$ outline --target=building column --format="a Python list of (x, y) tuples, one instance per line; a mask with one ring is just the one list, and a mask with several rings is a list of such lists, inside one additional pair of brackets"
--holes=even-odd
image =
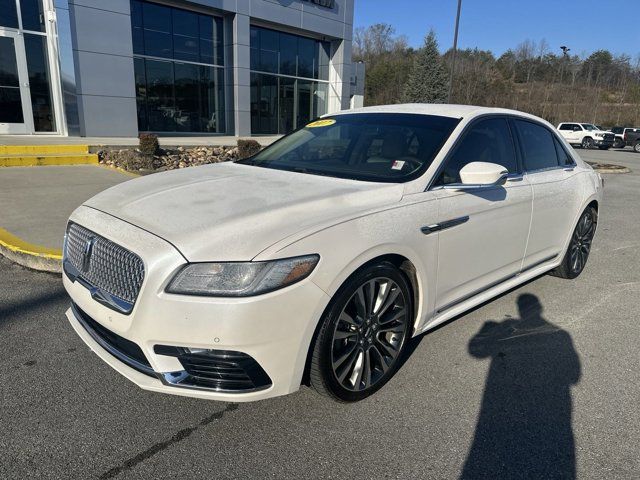
[(136, 137), (138, 133), (137, 112), (131, 22), (131, 14), (129, 2), (102, 2), (97, 9), (98, 2), (82, 2), (74, 0), (69, 2), (70, 26), (72, 41), (81, 136), (122, 137)]
[(349, 108), (350, 99), (351, 75), (352, 63), (351, 65), (352, 42), (348, 40), (338, 40), (331, 42), (330, 81), (330, 86), (328, 108), (328, 113), (334, 113)]
[(232, 37), (231, 51), (232, 63), (231, 67), (233, 84), (231, 90), (232, 96), (234, 135), (238, 137), (247, 136), (251, 136), (250, 87), (250, 18), (247, 11), (246, 13), (236, 13), (233, 18), (232, 23)]

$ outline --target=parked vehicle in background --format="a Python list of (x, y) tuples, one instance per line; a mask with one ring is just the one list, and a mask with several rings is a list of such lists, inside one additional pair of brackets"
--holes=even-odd
[(613, 148), (624, 148), (627, 144), (625, 138), (625, 134), (630, 133), (640, 133), (640, 128), (630, 127), (613, 127), (611, 130), (615, 136)]
[(640, 129), (633, 131), (626, 131), (623, 137), (626, 145), (631, 146), (635, 152), (640, 153)]
[(601, 130), (595, 125), (588, 123), (572, 123), (564, 122), (559, 124), (557, 128), (568, 143), (572, 145), (578, 145), (586, 149), (597, 147), (603, 150), (608, 149), (614, 145), (615, 136), (612, 132)]

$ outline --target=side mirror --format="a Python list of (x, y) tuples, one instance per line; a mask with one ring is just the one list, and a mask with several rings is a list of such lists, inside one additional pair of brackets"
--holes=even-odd
[(466, 189), (470, 189), (483, 187), (500, 186), (505, 184), (508, 176), (508, 170), (504, 167), (498, 164), (485, 162), (471, 162), (463, 167), (460, 171), (461, 184), (454, 184), (446, 185), (445, 188), (449, 188), (461, 190)]

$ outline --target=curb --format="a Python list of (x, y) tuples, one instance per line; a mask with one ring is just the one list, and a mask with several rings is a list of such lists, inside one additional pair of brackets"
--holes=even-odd
[(23, 167), (46, 166), (79, 165), (98, 165), (98, 157), (94, 154), (63, 154), (61, 155), (5, 156), (0, 155), (0, 167)]
[(128, 175), (132, 177), (137, 177), (141, 176), (141, 174), (133, 172), (128, 171), (123, 168), (102, 163), (97, 163), (99, 164), (95, 165), (101, 168), (109, 170), (116, 171), (123, 174)]
[(52, 249), (31, 244), (17, 237), (4, 229), (0, 228), (0, 255), (4, 256), (15, 263), (34, 270), (55, 273), (61, 273), (62, 252), (56, 249)]

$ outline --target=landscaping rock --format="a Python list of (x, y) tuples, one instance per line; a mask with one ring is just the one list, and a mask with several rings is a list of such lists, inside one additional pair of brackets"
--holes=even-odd
[(144, 155), (137, 149), (102, 150), (98, 152), (99, 160), (101, 164), (138, 173), (153, 171), (157, 172), (228, 161), (238, 160), (238, 147), (234, 146), (222, 147), (218, 146), (214, 147), (199, 146), (190, 148), (180, 147), (173, 149), (161, 149), (157, 154), (152, 156)]

